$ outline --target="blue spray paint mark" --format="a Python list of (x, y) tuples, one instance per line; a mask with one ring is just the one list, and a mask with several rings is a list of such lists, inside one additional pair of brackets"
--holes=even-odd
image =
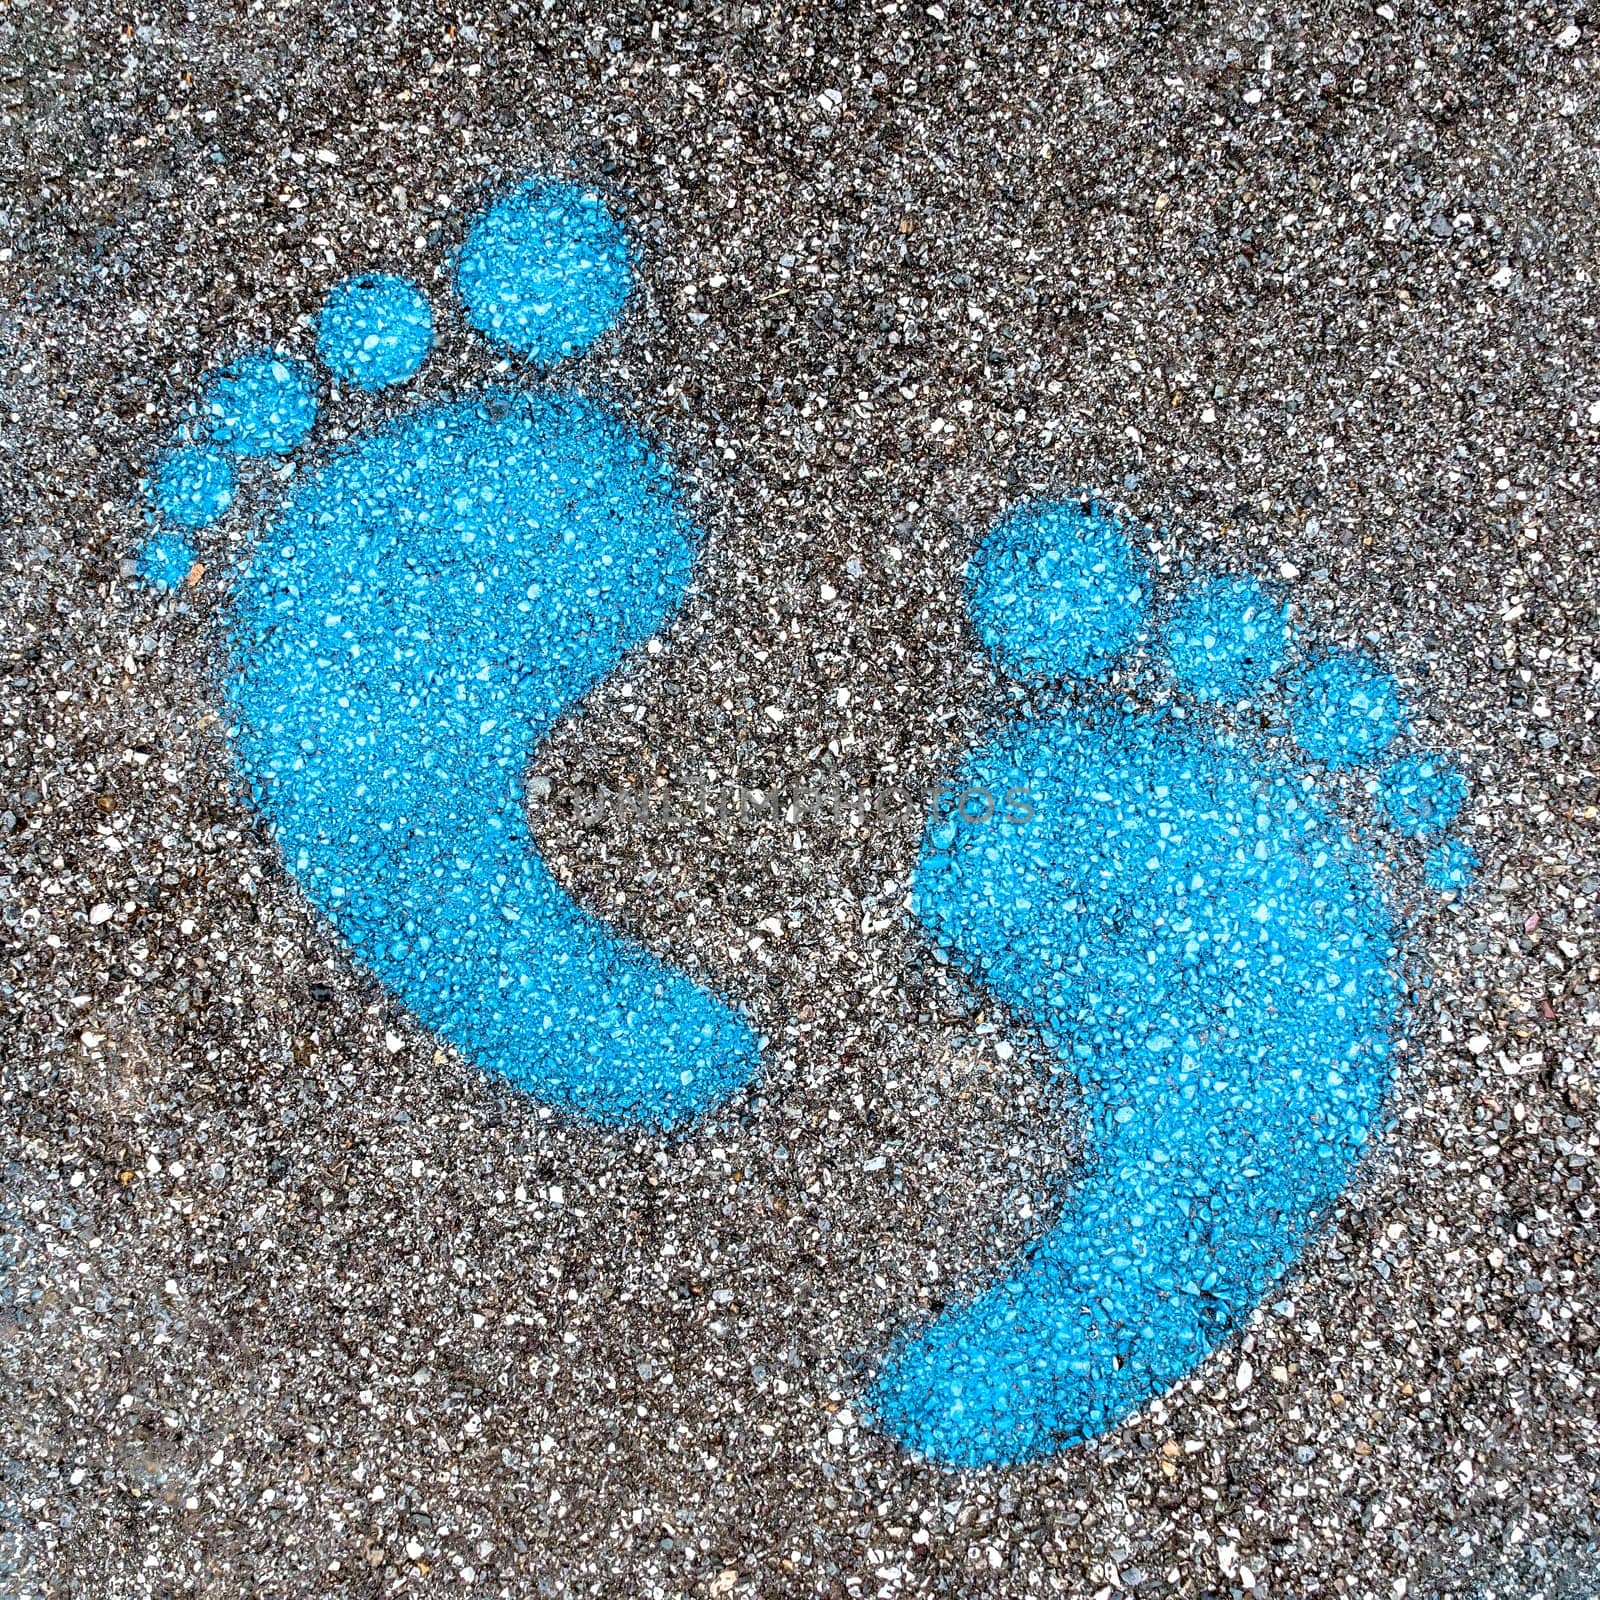
[[(369, 967), (428, 1025), (480, 1065), (552, 1104), (605, 1122), (665, 1127), (694, 1117), (741, 1085), (756, 1068), (757, 1039), (735, 1011), (573, 903), (539, 859), (524, 812), (523, 772), (537, 741), (634, 647), (672, 617), (690, 575), (696, 537), (665, 466), (634, 430), (582, 397), (495, 392), (417, 410), (350, 443), (321, 468), (298, 478), (236, 582), (229, 679), (241, 762), (295, 879)], [(611, 324), (628, 293), (631, 266), (622, 230), (595, 196), (566, 185), (529, 182), (495, 207), (470, 233), (458, 286), (478, 326), (544, 361), (585, 348)], [(432, 342), (431, 311), (420, 291), (400, 277), (370, 273), (332, 291), (319, 326), (319, 351), (337, 375), (362, 388), (401, 381), (416, 370)], [(316, 418), (316, 383), (304, 363), (258, 351), (215, 377), (202, 408), (211, 439), (239, 454), (283, 453), (302, 439)], [(188, 548), (163, 532), (142, 557), (152, 576), (187, 572)]]
[(367, 437), (303, 481), (266, 531), (257, 558), (238, 586), (231, 695), (240, 717), (240, 754), (295, 879), (373, 971), (427, 1024), (478, 1063), (546, 1101), (604, 1122), (667, 1125), (695, 1116), (745, 1082), (756, 1064), (756, 1039), (735, 1012), (574, 904), (536, 853), (524, 813), (523, 770), (538, 739), (615, 665), (673, 614), (690, 573), (695, 538), (664, 468), (638, 436), (604, 410), (577, 397), (532, 397), (507, 391), (417, 412)]
[(153, 588), (159, 591), (175, 590), (181, 586), (197, 559), (194, 549), (183, 535), (169, 529), (159, 529), (150, 536), (141, 549), (136, 564), (138, 575)]
[(242, 456), (285, 454), (299, 444), (314, 424), (317, 408), (315, 377), (305, 362), (269, 351), (259, 351), (238, 359), (213, 378), (201, 407), (212, 439)]
[[(1347, 1181), (1383, 1103), (1395, 1006), (1392, 924), (1366, 858), (1306, 776), (1257, 746), (1180, 715), (1135, 712), (1107, 697), (1087, 710), (1064, 707), (1001, 734), (965, 761), (950, 791), (1026, 794), (1028, 805), (974, 826), (950, 810), (932, 818), (914, 884), (914, 907), (932, 936), (975, 981), (1036, 1028), (1082, 1083), (1089, 1133), (1088, 1168), (1057, 1223), (1005, 1280), (892, 1352), (869, 1397), (870, 1410), (904, 1442), (940, 1463), (969, 1468), (1031, 1459), (1101, 1434), (1192, 1370), (1231, 1333), (1293, 1261)], [(1342, 659), (1316, 679), (1314, 742), (1343, 756), (1383, 744), (1366, 725), (1375, 699), (1398, 727), (1398, 699), (1372, 691), (1377, 670)], [(1082, 619), (1062, 609), (1020, 606), (1024, 649), (1009, 649), (993, 610), (976, 619), (992, 655), (1024, 667), (1068, 657), (1110, 666), (1105, 647), (1084, 648)], [(1238, 654), (1191, 638), (1228, 639), (1211, 621), (1240, 615), (1239, 590), (1214, 590), (1174, 614), (1204, 619), (1173, 651), (1185, 679), (1230, 695), (1247, 676)], [(1089, 615), (1118, 614), (1117, 637), (1131, 638), (1129, 566), (1104, 553), (1094, 564), (1111, 592)], [(1013, 515), (989, 536), (1008, 560), (1022, 519)], [(1054, 616), (1067, 640), (1059, 657), (1047, 637)], [(996, 556), (986, 542), (972, 564), (985, 573)]]
[(1471, 885), (1479, 866), (1478, 857), (1471, 847), (1458, 840), (1447, 839), (1432, 848), (1424, 858), (1423, 866), (1425, 882), (1439, 893), (1451, 893), (1463, 891)]
[(1131, 642), (1145, 619), (1149, 592), (1143, 568), (1117, 523), (1096, 507), (1072, 502), (1056, 502), (1020, 508), (997, 526), (970, 565), (967, 579), (968, 609), (979, 637), (999, 667), (1015, 676), (1056, 678), (1096, 673)]
[(1445, 758), (1434, 754), (1417, 754), (1400, 758), (1389, 765), (1378, 778), (1378, 790), (1385, 817), (1399, 831), (1411, 837), (1429, 838), (1444, 832), (1458, 815), (1467, 797), (1467, 783), (1463, 774)]
[(1296, 741), (1307, 755), (1335, 769), (1353, 768), (1382, 753), (1400, 732), (1404, 721), (1398, 689), (1392, 676), (1363, 654), (1339, 651), (1328, 653), (1304, 673), (1293, 692), (1293, 717)]
[(388, 273), (367, 273), (344, 280), (330, 291), (319, 320), (318, 353), (334, 377), (361, 389), (376, 390), (406, 381), (418, 370), (431, 350), (433, 339), (432, 310), (426, 297), (411, 281)]
[(631, 288), (632, 266), (627, 239), (619, 223), (596, 193), (570, 184), (533, 178), (495, 203), (467, 234), (457, 273), (457, 288), (472, 324), (494, 341), (544, 366), (582, 352), (613, 325)]
[(149, 485), (149, 505), (160, 519), (170, 524), (195, 529), (206, 527), (227, 513), (235, 492), (235, 475), (231, 461), (222, 451), (206, 446), (183, 445), (168, 451), (156, 462)]
[(1201, 700), (1236, 701), (1250, 696), (1275, 674), (1286, 656), (1290, 634), (1286, 606), (1274, 601), (1253, 577), (1211, 579), (1198, 584), (1181, 599), (1162, 632), (1162, 641), (1174, 678), (1180, 686)]

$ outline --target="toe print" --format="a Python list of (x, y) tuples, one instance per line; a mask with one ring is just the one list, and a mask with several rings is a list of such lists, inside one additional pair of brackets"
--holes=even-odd
[(1334, 769), (1356, 767), (1385, 751), (1401, 730), (1402, 716), (1398, 691), (1391, 676), (1362, 654), (1346, 652), (1329, 653), (1304, 673), (1294, 692), (1295, 739), (1307, 755)]
[(241, 456), (282, 455), (294, 449), (312, 429), (317, 412), (315, 375), (307, 363), (271, 352), (261, 352), (241, 358), (217, 376), (208, 389), (203, 407), (212, 440)]
[(225, 514), (233, 502), (235, 479), (231, 460), (223, 451), (210, 447), (182, 447), (169, 452), (158, 463), (152, 476), (151, 491), (152, 503), (167, 524), (190, 529), (205, 528)]
[[(541, 862), (523, 813), (523, 775), (536, 742), (626, 655), (673, 616), (688, 580), (698, 539), (662, 459), (624, 422), (577, 394), (504, 390), (412, 410), (303, 473), (267, 521), (248, 567), (236, 576), (227, 669), (241, 761), (296, 882), (370, 968), (424, 1021), (479, 1064), (556, 1106), (603, 1121), (667, 1126), (695, 1116), (743, 1082), (755, 1068), (756, 1039), (735, 1011), (577, 907)], [(598, 197), (566, 185), (536, 183), (496, 205), (468, 238), (458, 286), (474, 324), (541, 363), (578, 354), (609, 328), (628, 294), (630, 266), (622, 231)], [(233, 487), (226, 454), (287, 453), (312, 427), (318, 402), (309, 367), (275, 351), (231, 365), (207, 389), (196, 439), (162, 461), (151, 481), (151, 507), (161, 523), (141, 563), (151, 582), (172, 585), (190, 571), (179, 528), (198, 528), (225, 512)], [(336, 287), (321, 315), (317, 349), (332, 373), (363, 389), (400, 384), (418, 369), (433, 343), (432, 313), (422, 292), (398, 277), (370, 273)]]
[(1257, 581), (1249, 577), (1215, 579), (1199, 583), (1179, 601), (1161, 639), (1176, 684), (1199, 700), (1234, 701), (1245, 698), (1271, 678), (1285, 657), (1290, 634), (1286, 606), (1270, 598)]
[[(1232, 1332), (1292, 1262), (1346, 1182), (1383, 1105), (1396, 1007), (1393, 925), (1368, 862), (1315, 779), (1210, 715), (1139, 709), (1091, 693), (1002, 733), (966, 761), (953, 789), (1027, 797), (976, 827), (958, 808), (933, 818), (918, 871), (914, 904), (929, 933), (974, 980), (1042, 1034), (1082, 1084), (1091, 1148), (1058, 1223), (1007, 1279), (900, 1346), (877, 1379), (871, 1408), (902, 1441), (938, 1461), (967, 1467), (1030, 1459), (1100, 1434), (1185, 1375)], [(1145, 628), (1151, 585), (1120, 525), (1094, 507), (1054, 506), (1012, 515), (985, 540), (969, 570), (969, 602), (978, 634), (1002, 672), (1091, 678)], [(1178, 598), (1154, 640), (1181, 693), (1225, 706), (1271, 690), (1291, 644), (1285, 607), (1251, 579), (1211, 579)], [(1322, 655), (1288, 685), (1297, 744), (1329, 769), (1371, 760), (1399, 737), (1405, 721), (1393, 678), (1362, 656)], [(1445, 827), (1465, 792), (1447, 762), (1408, 756), (1379, 777), (1384, 811), (1416, 835)]]
[(1430, 838), (1442, 832), (1453, 822), (1467, 799), (1467, 786), (1464, 776), (1444, 759), (1430, 754), (1406, 756), (1394, 762), (1382, 775), (1379, 784), (1383, 808), (1389, 823), (1402, 833), (1419, 838)]
[(1142, 621), (1148, 598), (1147, 583), (1120, 531), (1090, 510), (1071, 504), (1050, 504), (1016, 511), (977, 552), (969, 574), (969, 611), (980, 638), (1003, 671), (1022, 678), (1092, 675), (1110, 663), (1133, 639)]
[(318, 351), (325, 366), (335, 377), (360, 389), (379, 389), (406, 381), (416, 373), (431, 350), (433, 339), (432, 311), (426, 297), (409, 281), (391, 274), (373, 273), (350, 278), (330, 292), (319, 322)]
[(185, 583), (198, 564), (198, 559), (192, 546), (184, 536), (172, 530), (162, 530), (148, 540), (140, 553), (137, 564), (138, 573), (151, 587), (159, 591), (175, 590)]
[(573, 186), (533, 178), (492, 207), (467, 235), (456, 284), (472, 325), (496, 343), (546, 366), (581, 351), (604, 333), (619, 314), (628, 289), (631, 262), (625, 234), (599, 197)]

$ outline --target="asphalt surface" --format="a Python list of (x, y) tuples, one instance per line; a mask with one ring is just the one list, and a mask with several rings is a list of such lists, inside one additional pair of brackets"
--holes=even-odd
[[(14, 1596), (478, 1595), (1588, 1595), (1595, 1499), (1596, 819), (1597, 81), (1590, 24), (1564, 8), (1412, 5), (1020, 12), (953, 0), (937, 6), (712, 7), (629, 17), (568, 5), (445, 14), (414, 7), (206, 5), (125, 13), (17, 3), (0, 12), (4, 743), (0, 1582)], [(1005, 701), (961, 617), (961, 570), (981, 530), (1028, 494), (1094, 488), (1141, 521), (1162, 572), (1249, 571), (1280, 584), (1307, 631), (1367, 647), (1398, 671), (1429, 743), (1457, 752), (1473, 783), (1465, 835), (1484, 863), (1475, 893), (1443, 903), (1397, 869), (1411, 991), (1391, 1118), (1358, 1183), (1278, 1299), (1198, 1376), (1097, 1444), (1028, 1469), (957, 1475), (919, 1464), (860, 1422), (858, 1397), (895, 1334), (992, 1277), (1052, 1217), (1078, 1145), (1072, 1097), (978, 995), (942, 974), (903, 907), (921, 816), (794, 828), (727, 810), (533, 807), (543, 852), (581, 900), (742, 1003), (770, 1043), (755, 1087), (687, 1136), (608, 1135), (547, 1114), (436, 1046), (310, 915), (241, 794), (225, 734), (217, 649), (228, 567), (273, 499), (277, 464), (254, 467), (194, 586), (162, 598), (133, 580), (144, 473), (213, 365), (264, 340), (310, 355), (322, 295), (354, 270), (407, 272), (433, 297), (440, 345), (411, 389), (327, 406), (318, 440), (506, 374), (464, 328), (447, 263), (486, 200), (535, 170), (602, 185), (639, 245), (640, 281), (619, 333), (569, 375), (663, 441), (708, 535), (694, 593), (657, 651), (615, 676), (536, 756), (551, 792), (808, 779), (925, 790), (992, 726)]]

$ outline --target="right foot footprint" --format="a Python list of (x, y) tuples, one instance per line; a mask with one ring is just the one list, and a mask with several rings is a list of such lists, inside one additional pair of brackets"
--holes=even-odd
[[(621, 420), (576, 393), (503, 389), (418, 409), (353, 441), (295, 483), (236, 579), (228, 690), (239, 720), (239, 755), (293, 876), (371, 970), (425, 1023), (476, 1062), (547, 1102), (604, 1122), (670, 1126), (703, 1112), (746, 1081), (756, 1066), (757, 1040), (734, 1010), (579, 908), (554, 880), (537, 852), (524, 812), (523, 775), (536, 742), (627, 654), (672, 617), (689, 577), (697, 536), (660, 458)], [(456, 281), (471, 321), (493, 341), (543, 366), (582, 352), (612, 325), (631, 286), (631, 260), (623, 231), (598, 196), (567, 184), (532, 180), (496, 203), (468, 235)], [(152, 477), (152, 508), (161, 524), (140, 558), (147, 579), (171, 586), (195, 572), (186, 534), (221, 517), (235, 493), (231, 455), (286, 454), (310, 431), (317, 385), (307, 364), (268, 350), (242, 358), (213, 379), (189, 441), (165, 455)], [(318, 349), (335, 376), (354, 386), (377, 389), (410, 378), (431, 349), (432, 316), (422, 291), (399, 277), (375, 273), (346, 280), (327, 298)]]
[[(1346, 1182), (1383, 1103), (1396, 1005), (1391, 920), (1366, 853), (1349, 835), (1313, 773), (1273, 752), (1228, 712), (1271, 692), (1291, 650), (1286, 609), (1250, 578), (1217, 578), (1188, 590), (1167, 613), (1160, 644), (1180, 699), (1144, 710), (1088, 687), (1132, 647), (1147, 625), (1151, 579), (1121, 526), (1096, 508), (1061, 504), (1022, 508), (992, 530), (968, 569), (969, 610), (999, 669), (1015, 677), (1082, 681), (1081, 700), (1041, 711), (974, 752), (960, 770), (961, 803), (933, 821), (916, 877), (915, 905), (930, 934), (982, 988), (1035, 1025), (1082, 1084), (1091, 1136), (1086, 1169), (1057, 1222), (1004, 1281), (940, 1318), (892, 1354), (872, 1391), (872, 1410), (899, 1438), (939, 1462), (968, 1467), (1032, 1459), (1101, 1434), (1191, 1371), (1237, 1327), (1303, 1249)], [(1404, 727), (1396, 682), (1366, 655), (1326, 651), (1289, 678), (1288, 719), (1301, 754), (1331, 770), (1377, 763)], [(1390, 825), (1421, 840), (1437, 841), (1466, 799), (1466, 782), (1446, 759), (1422, 752), (1391, 762), (1371, 783)], [(1435, 888), (1462, 888), (1471, 872), (1470, 851), (1435, 843), (1424, 868)]]

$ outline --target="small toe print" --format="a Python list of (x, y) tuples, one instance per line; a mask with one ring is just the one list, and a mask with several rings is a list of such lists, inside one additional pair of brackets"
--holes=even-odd
[(457, 288), (472, 324), (492, 340), (541, 365), (551, 365), (588, 348), (612, 326), (626, 299), (632, 282), (632, 262), (625, 233), (600, 196), (577, 185), (534, 178), (495, 203), (468, 233), (457, 271)]
[(1458, 892), (1470, 887), (1478, 868), (1478, 859), (1471, 847), (1457, 840), (1445, 840), (1430, 850), (1424, 861), (1424, 877), (1429, 886), (1439, 893)]
[(1001, 670), (1018, 677), (1090, 677), (1099, 675), (1134, 641), (1146, 617), (1149, 590), (1144, 569), (1119, 521), (1097, 506), (1070, 501), (1023, 506), (998, 523), (980, 546), (968, 570), (968, 609), (982, 643)]
[(1329, 653), (1306, 671), (1293, 696), (1292, 717), (1295, 741), (1306, 754), (1334, 769), (1352, 768), (1382, 753), (1400, 732), (1404, 718), (1396, 680), (1368, 657), (1355, 651)]
[(1195, 586), (1179, 603), (1165, 627), (1162, 641), (1174, 676), (1180, 686), (1202, 700), (1238, 701), (1258, 690), (1282, 666), (1290, 636), (1287, 607), (1275, 601), (1257, 580), (1250, 577), (1216, 578)]
[(317, 410), (315, 379), (307, 363), (263, 350), (240, 358), (216, 376), (208, 389), (202, 409), (212, 440), (243, 456), (282, 455), (294, 449), (312, 428)]
[(137, 562), (138, 575), (156, 591), (170, 591), (180, 588), (193, 568), (197, 558), (194, 549), (183, 536), (170, 530), (162, 530), (151, 537), (141, 549)]
[(318, 352), (330, 372), (340, 380), (360, 389), (375, 390), (404, 382), (418, 371), (433, 345), (433, 315), (427, 298), (411, 281), (389, 273), (367, 273), (347, 279), (329, 292), (319, 323)]
[(207, 446), (183, 446), (167, 452), (156, 464), (149, 486), (149, 508), (163, 521), (177, 526), (196, 529), (206, 527), (225, 514), (234, 499), (235, 477), (232, 465), (225, 453)]
[(1388, 821), (1400, 832), (1415, 838), (1427, 838), (1444, 832), (1459, 813), (1467, 797), (1467, 783), (1463, 774), (1445, 758), (1428, 753), (1399, 758), (1384, 771), (1377, 782), (1380, 802)]

